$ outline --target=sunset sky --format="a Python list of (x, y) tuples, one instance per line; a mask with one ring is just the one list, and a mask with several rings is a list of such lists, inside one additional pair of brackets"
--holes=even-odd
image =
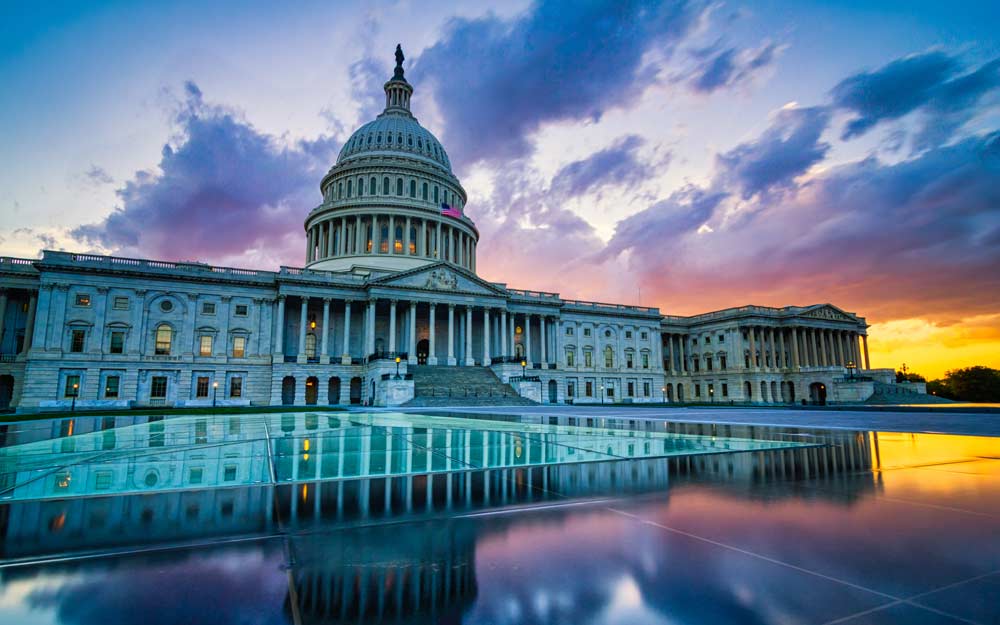
[(50, 3), (0, 8), (0, 255), (34, 257), (46, 248), (274, 269), (304, 264), (304, 216), (320, 202), (319, 182), (351, 131), (380, 112), (397, 42), (403, 45), (415, 116), (442, 141), (469, 195), (467, 210), (480, 229), (478, 273), (519, 288), (558, 291), (565, 297), (659, 306), (667, 314), (690, 314), (750, 303), (777, 306), (829, 302), (868, 318), (873, 367), (907, 367), (934, 378), (949, 368), (979, 364), (1000, 367), (1000, 35), (1000, 2), (772, 2), (371, 2), (273, 3), (239, 2)]

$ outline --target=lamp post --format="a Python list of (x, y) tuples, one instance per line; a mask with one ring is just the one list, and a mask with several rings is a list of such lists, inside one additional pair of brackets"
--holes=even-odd
[(396, 368), (395, 379), (398, 380), (400, 379), (399, 370), (399, 366), (401, 361), (401, 357), (396, 355), (395, 360)]
[(856, 368), (856, 364), (852, 361), (848, 361), (846, 365), (845, 366), (848, 370), (850, 373), (850, 378), (853, 379), (854, 377), (854, 372)]
[(524, 379), (526, 375), (525, 371), (526, 367), (526, 360), (522, 360), (520, 364), (521, 364), (522, 370), (522, 380)]
[(213, 408), (216, 408), (218, 383), (217, 381), (213, 381)]
[(709, 385), (709, 389), (710, 403), (714, 403), (714, 387)]
[(73, 393), (71, 407), (71, 412), (75, 412), (75, 403), (78, 396), (79, 383), (73, 383)]
[(601, 402), (602, 406), (604, 402), (604, 385), (600, 383), (599, 387), (599, 391)]

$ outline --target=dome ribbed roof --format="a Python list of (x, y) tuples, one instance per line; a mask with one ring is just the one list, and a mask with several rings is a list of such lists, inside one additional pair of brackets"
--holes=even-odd
[(337, 165), (357, 157), (383, 156), (395, 156), (402, 155), (431, 162), (451, 172), (450, 161), (443, 147), (434, 135), (420, 125), (415, 118), (407, 113), (395, 112), (386, 112), (358, 129), (344, 145), (337, 159)]

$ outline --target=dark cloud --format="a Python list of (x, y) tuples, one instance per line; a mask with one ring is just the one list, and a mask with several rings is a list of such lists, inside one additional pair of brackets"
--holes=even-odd
[(708, 190), (692, 186), (688, 186), (670, 195), (667, 199), (659, 201), (648, 208), (618, 222), (613, 236), (601, 256), (606, 259), (628, 250), (663, 250), (663, 242), (687, 233), (693, 233), (706, 223), (720, 204), (728, 196), (725, 192)]
[(530, 152), (530, 135), (546, 122), (599, 118), (606, 110), (632, 102), (656, 78), (654, 68), (644, 65), (643, 55), (655, 49), (667, 54), (692, 27), (703, 5), (683, 1), (659, 2), (648, 0), (596, 3), (571, 3), (543, 0), (519, 17), (509, 21), (493, 15), (475, 19), (455, 18), (448, 23), (443, 39), (421, 53), (413, 72), (423, 84), (433, 84), (436, 103), (447, 123), (443, 138), (453, 162), (465, 166), (484, 159), (509, 160)]
[(751, 79), (755, 74), (774, 63), (780, 48), (774, 43), (767, 43), (758, 49), (741, 51), (732, 47), (721, 49), (714, 48), (701, 54), (701, 60), (689, 82), (692, 89), (700, 93), (711, 93), (724, 88), (730, 88)]
[(882, 320), (919, 316), (930, 319), (995, 312), (995, 303), (1000, 297), (1000, 248), (995, 245), (1000, 229), (1000, 185), (1000, 132), (971, 137), (952, 145), (930, 149), (899, 163), (885, 164), (874, 157), (830, 169), (812, 178), (808, 186), (791, 186), (778, 198), (753, 199), (744, 219), (713, 219), (713, 231), (697, 230), (696, 225), (705, 214), (683, 204), (678, 209), (654, 208), (621, 224), (609, 249), (616, 254), (627, 251), (630, 268), (676, 310), (690, 312), (752, 302), (771, 306), (832, 301)]
[(726, 153), (717, 156), (717, 163), (726, 182), (738, 188), (743, 198), (748, 199), (757, 194), (786, 188), (793, 184), (795, 178), (823, 159), (831, 146), (819, 139), (829, 123), (829, 110), (819, 107), (805, 108), (786, 108), (779, 111), (768, 129), (755, 140), (741, 144)]
[(99, 245), (116, 253), (168, 259), (197, 259), (220, 263), (236, 263), (272, 267), (280, 263), (301, 264), (304, 217), (321, 199), (317, 183), (335, 157), (336, 142), (328, 137), (284, 147), (276, 138), (259, 132), (234, 112), (221, 107), (206, 105), (197, 86), (189, 82), (185, 87), (185, 97), (175, 120), (178, 139), (164, 146), (157, 172), (138, 172), (117, 191), (122, 204), (100, 223), (80, 226), (70, 233), (76, 240)]
[(972, 72), (962, 74), (964, 67), (958, 58), (941, 51), (934, 51), (898, 59), (872, 72), (862, 72), (844, 79), (831, 92), (835, 106), (856, 115), (845, 125), (842, 135), (844, 140), (863, 135), (881, 122), (898, 119), (917, 110), (924, 110), (928, 116), (918, 136), (916, 147), (922, 149), (939, 145), (949, 139), (955, 131), (975, 113), (974, 107), (983, 95), (1000, 87), (1000, 59), (993, 60)]
[(638, 135), (628, 135), (618, 139), (610, 146), (594, 153), (584, 159), (572, 162), (560, 169), (553, 178), (550, 188), (553, 192), (566, 198), (578, 196), (605, 186), (626, 186), (644, 181), (654, 174), (654, 167), (638, 158), (637, 152), (646, 142)]

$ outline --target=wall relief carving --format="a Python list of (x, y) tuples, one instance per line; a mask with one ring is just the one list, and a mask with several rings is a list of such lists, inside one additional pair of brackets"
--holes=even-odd
[(428, 276), (424, 286), (426, 288), (431, 288), (441, 290), (456, 290), (458, 285), (458, 280), (454, 273), (445, 269), (434, 269)]

